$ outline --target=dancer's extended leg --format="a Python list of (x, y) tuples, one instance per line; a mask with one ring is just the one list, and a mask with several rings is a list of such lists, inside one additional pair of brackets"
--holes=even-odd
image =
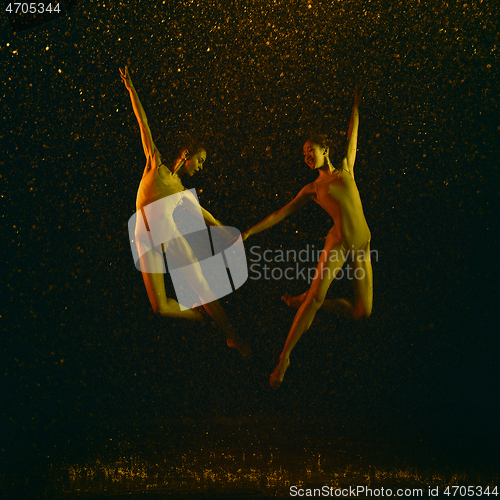
[[(148, 251), (141, 258), (141, 269), (150, 302), (155, 313), (163, 317), (167, 317), (188, 319), (206, 323), (206, 316), (200, 312), (198, 308), (181, 310), (179, 304), (176, 300), (166, 297), (164, 274), (147, 272), (149, 270), (154, 270), (161, 269), (163, 264), (163, 255), (155, 251)], [(209, 303), (204, 303), (203, 307), (205, 310), (223, 331), (229, 347), (236, 348), (244, 357), (248, 357), (251, 353), (250, 347), (237, 335), (220, 303), (216, 300)], [(198, 269), (197, 286), (204, 287), (205, 296), (207, 296), (208, 284), (202, 274), (201, 269), (198, 264)], [(189, 246), (183, 249), (185, 255), (190, 256), (192, 252)], [(193, 257), (192, 263), (197, 264)]]
[(335, 276), (343, 266), (345, 259), (345, 249), (342, 243), (338, 243), (333, 235), (328, 235), (325, 242), (325, 247), (320, 258), (313, 281), (304, 301), (297, 312), (280, 357), (279, 363), (270, 378), (270, 386), (277, 388), (281, 384), (285, 373), (290, 363), (289, 357), (292, 350), (304, 332), (308, 330), (313, 320), (316, 313), (321, 306), (324, 300), (329, 287)]
[(205, 310), (212, 318), (223, 332), (226, 338), (227, 345), (232, 348), (236, 348), (245, 358), (251, 356), (251, 350), (247, 343), (238, 336), (223, 308), (218, 300), (214, 300), (209, 302), (204, 301), (202, 297), (214, 297), (202, 272), (201, 267), (191, 248), (183, 238), (177, 238), (176, 244), (179, 245), (178, 250), (186, 258), (186, 262), (190, 263), (190, 273), (188, 279), (192, 288), (199, 296)]
[[(353, 283), (355, 294), (355, 301), (354, 305), (346, 299), (325, 299), (321, 305), (321, 309), (327, 312), (333, 312), (347, 314), (355, 319), (367, 318), (371, 315), (373, 299), (373, 280), (370, 250), (370, 242), (368, 242), (357, 252), (353, 262), (354, 266)], [(309, 290), (306, 291), (300, 295), (293, 297), (287, 294), (281, 298), (287, 305), (298, 309), (306, 299)]]
[(373, 280), (370, 250), (370, 242), (367, 242), (364, 247), (357, 252), (354, 264), (354, 279), (353, 283), (355, 292), (355, 304), (352, 314), (355, 319), (367, 318), (371, 315), (373, 299)]

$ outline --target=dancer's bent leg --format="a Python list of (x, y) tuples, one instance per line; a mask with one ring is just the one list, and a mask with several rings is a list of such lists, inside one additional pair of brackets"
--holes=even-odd
[(373, 278), (370, 251), (370, 242), (367, 242), (364, 247), (357, 252), (354, 264), (354, 279), (353, 283), (355, 294), (355, 304), (352, 314), (355, 319), (367, 318), (371, 315), (373, 300)]
[(192, 309), (181, 310), (177, 301), (166, 296), (165, 285), (164, 281), (165, 277), (163, 273), (153, 273), (148, 271), (160, 269), (163, 267), (163, 255), (155, 251), (149, 251), (142, 256), (140, 262), (143, 277), (149, 299), (154, 312), (158, 315), (164, 317), (180, 318), (203, 322), (205, 321), (204, 317), (199, 311)]

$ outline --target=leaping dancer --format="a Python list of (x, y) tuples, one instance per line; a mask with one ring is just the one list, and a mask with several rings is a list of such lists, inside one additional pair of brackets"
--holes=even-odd
[[(191, 265), (197, 270), (188, 278), (196, 282), (190, 285), (203, 296), (211, 296), (210, 288), (202, 273), (200, 265), (191, 248), (176, 226), (171, 213), (164, 210), (156, 210), (153, 216), (161, 218), (161, 223), (171, 235), (171, 239), (166, 243), (152, 249), (144, 224), (136, 224), (135, 241), (138, 249), (142, 274), (149, 298), (154, 312), (162, 317), (182, 318), (195, 321), (204, 322), (205, 318), (201, 312), (201, 307), (181, 310), (178, 302), (166, 296), (164, 278), (164, 274), (160, 271), (163, 267), (163, 253), (168, 251), (183, 256), (185, 265)], [(137, 212), (160, 199), (170, 196), (185, 190), (180, 176), (191, 176), (203, 167), (207, 154), (205, 149), (199, 144), (191, 140), (184, 144), (177, 145), (175, 160), (170, 165), (165, 165), (153, 141), (146, 115), (133, 84), (126, 65), (124, 70), (120, 69), (121, 77), (130, 95), (132, 106), (140, 128), (142, 143), (147, 162), (138, 190), (136, 204)], [(229, 347), (236, 348), (244, 357), (248, 357), (251, 352), (249, 347), (237, 334), (218, 300), (208, 302), (201, 300), (204, 309), (213, 319), (225, 335)], [(223, 225), (203, 208), (199, 206), (206, 224), (213, 226)]]
[[(371, 316), (373, 293), (373, 282), (370, 255), (370, 243), (371, 235), (365, 218), (359, 193), (354, 177), (354, 166), (356, 154), (359, 119), (359, 105), (362, 98), (356, 87), (354, 104), (349, 125), (347, 154), (339, 168), (334, 168), (329, 158), (329, 148), (326, 143), (326, 137), (319, 135), (311, 135), (303, 147), (304, 160), (309, 167), (318, 171), (317, 180), (305, 186), (292, 201), (242, 234), (243, 239), (272, 227), (305, 205), (308, 201), (312, 200), (319, 204), (334, 220), (334, 224), (327, 235), (310, 289), (295, 298), (286, 295), (281, 298), (290, 306), (298, 308), (278, 363), (270, 378), (270, 385), (275, 388), (279, 387), (290, 364), (290, 354), (304, 332), (309, 329), (317, 311), (322, 307), (328, 310), (342, 311), (357, 319)], [(342, 267), (348, 256), (353, 256), (354, 276), (353, 283), (355, 294), (354, 304), (345, 299), (325, 300), (326, 294), (333, 280)]]

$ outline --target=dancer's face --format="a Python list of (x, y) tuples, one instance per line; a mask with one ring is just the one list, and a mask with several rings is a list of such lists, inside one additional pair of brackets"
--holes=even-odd
[(182, 167), (189, 176), (192, 176), (196, 172), (203, 169), (203, 165), (206, 160), (207, 156), (206, 150), (202, 149), (196, 153), (189, 157), (189, 158)]
[(325, 164), (325, 155), (326, 149), (308, 139), (304, 145), (303, 150), (304, 158), (306, 163), (311, 169), (315, 169), (320, 168)]

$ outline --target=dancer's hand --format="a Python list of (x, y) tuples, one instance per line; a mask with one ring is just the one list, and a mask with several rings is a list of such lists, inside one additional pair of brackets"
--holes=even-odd
[(355, 96), (354, 107), (360, 106), (359, 105), (362, 99), (362, 89), (358, 91), (358, 87), (356, 84), (355, 89)]
[(228, 242), (227, 247), (228, 248), (232, 247), (242, 236), (243, 235), (239, 235), (237, 236), (236, 236), (231, 240)]
[(121, 77), (128, 91), (134, 88), (127, 65), (126, 67), (125, 65), (125, 71), (120, 68), (119, 69)]
[(219, 235), (219, 236), (225, 240), (226, 248), (228, 248), (234, 244), (240, 236), (239, 234), (235, 236), (234, 228), (228, 227), (224, 225), (219, 221), (217, 219), (217, 225), (211, 227), (211, 231), (213, 231)]

